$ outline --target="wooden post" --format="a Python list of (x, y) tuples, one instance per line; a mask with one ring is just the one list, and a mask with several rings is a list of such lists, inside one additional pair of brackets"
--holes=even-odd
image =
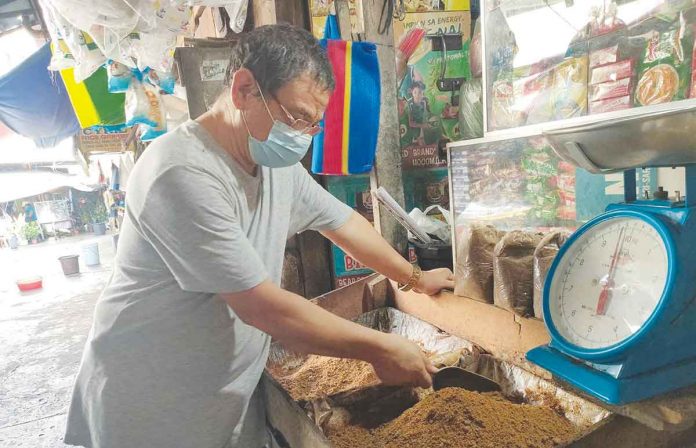
[[(372, 191), (383, 186), (403, 208), (405, 202), (402, 175), (402, 164), (400, 144), (399, 123), (397, 103), (397, 87), (393, 26), (388, 26), (383, 35), (379, 33), (380, 25), (380, 15), (382, 11), (384, 0), (362, 0), (365, 29), (365, 39), (376, 44), (378, 54), (381, 76), (381, 107), (379, 127), (379, 133), (375, 166), (370, 177)], [(407, 232), (389, 213), (384, 207), (380, 206), (379, 212), (375, 214), (375, 225), (385, 239), (402, 255), (407, 256)], [(377, 205), (377, 200), (372, 202)], [(346, 2), (342, 0), (336, 3)]]
[(254, 26), (257, 27), (265, 25), (275, 24), (277, 20), (276, 17), (276, 0), (250, 0), (251, 2), (254, 21)]

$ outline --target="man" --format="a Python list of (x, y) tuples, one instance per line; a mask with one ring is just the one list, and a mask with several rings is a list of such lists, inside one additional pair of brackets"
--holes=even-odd
[(385, 384), (430, 385), (432, 368), (417, 346), (397, 336), (377, 332), (346, 321), (279, 287), (286, 238), (305, 229), (318, 230), (363, 263), (399, 282), (415, 284), (417, 290), (432, 294), (453, 284), (449, 269), (419, 273), (377, 234), (366, 220), (322, 189), (298, 163), (306, 152), (327, 103), (334, 82), (326, 56), (309, 33), (284, 25), (261, 27), (243, 37), (232, 51), (227, 87), (210, 111), (153, 142), (136, 165), (129, 180), (129, 199), (112, 278), (96, 306), (94, 322), (79, 371), (68, 419), (66, 443), (102, 448), (221, 448), (226, 447), (259, 448), (268, 446), (264, 411), (255, 392), (267, 358), (271, 336), (297, 351), (369, 361)]
[(431, 127), (429, 122), (430, 112), (428, 101), (424, 94), (425, 88), (424, 83), (417, 81), (411, 85), (411, 97), (408, 101), (408, 109), (409, 127), (416, 130), (417, 133), (414, 137), (413, 142), (420, 146), (425, 145), (425, 130)]

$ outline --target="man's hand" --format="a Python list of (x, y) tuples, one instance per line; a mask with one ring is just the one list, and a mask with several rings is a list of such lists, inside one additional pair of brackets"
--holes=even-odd
[(384, 340), (384, 349), (375, 353), (375, 357), (371, 362), (377, 375), (384, 385), (412, 385), (427, 388), (432, 386), (432, 376), (437, 370), (425, 356), (417, 345), (395, 334), (386, 334)]
[(446, 268), (441, 268), (428, 271), (424, 271), (418, 283), (414, 288), (414, 291), (431, 296), (439, 293), (444, 289), (454, 290), (454, 276), (451, 270)]

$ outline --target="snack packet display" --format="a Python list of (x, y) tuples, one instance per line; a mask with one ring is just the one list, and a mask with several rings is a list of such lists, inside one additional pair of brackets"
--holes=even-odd
[(614, 46), (590, 52), (589, 59), (589, 63), (591, 68), (605, 65), (615, 63), (618, 61), (618, 45), (614, 45)]
[(589, 93), (590, 101), (596, 101), (620, 97), (629, 96), (632, 91), (632, 85), (631, 78), (625, 78), (615, 81), (611, 81), (591, 86)]
[(555, 119), (564, 119), (587, 114), (587, 97), (588, 89), (587, 85), (589, 61), (587, 56), (566, 59), (553, 69), (553, 78), (551, 86), (551, 98), (553, 114)]
[(684, 36), (685, 27), (681, 19), (679, 25), (676, 29), (661, 33), (657, 31), (652, 32), (646, 44), (645, 52), (639, 65), (639, 75), (635, 90), (634, 99), (636, 105), (645, 106), (679, 100), (687, 98), (691, 72), (691, 52), (692, 48)]
[(590, 84), (593, 85), (632, 77), (634, 72), (634, 60), (630, 59), (627, 59), (611, 64), (593, 68), (590, 79)]

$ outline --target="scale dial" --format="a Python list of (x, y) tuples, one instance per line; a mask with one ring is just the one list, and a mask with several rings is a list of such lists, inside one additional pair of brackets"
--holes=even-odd
[(645, 220), (636, 217), (619, 215), (599, 222), (588, 228), (569, 244), (558, 263), (549, 285), (548, 298), (548, 316), (556, 330), (565, 341), (582, 349), (596, 350), (608, 348), (627, 340), (641, 329), (657, 308), (667, 284), (668, 274), (668, 251), (664, 240), (656, 228)]

